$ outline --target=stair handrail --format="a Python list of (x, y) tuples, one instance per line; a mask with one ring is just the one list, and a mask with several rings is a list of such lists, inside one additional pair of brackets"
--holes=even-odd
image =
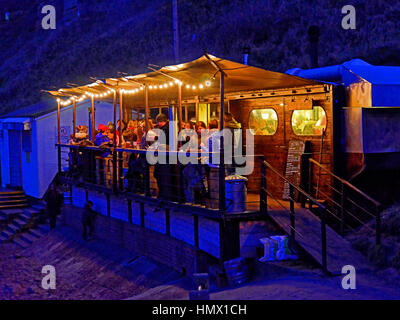
[(330, 175), (358, 193), (371, 202), (377, 207), (381, 207), (382, 206), (381, 203), (371, 197), (364, 192), (359, 189), (352, 184), (348, 181), (336, 175), (328, 169), (323, 166), (322, 164), (311, 158), (309, 158), (309, 161), (313, 163), (320, 168)]
[[(375, 214), (371, 213), (366, 209), (359, 207), (369, 214), (372, 217), (376, 219), (375, 225), (376, 245), (381, 245), (381, 215), (382, 207), (381, 203), (371, 197), (356, 187), (346, 180), (336, 175), (328, 169), (323, 166), (322, 164), (311, 158), (309, 158), (310, 166), (310, 173), (311, 171), (311, 165), (314, 164), (319, 168), (323, 170), (327, 173), (332, 177), (338, 180), (342, 185), (348, 187), (369, 201), (374, 205), (375, 209)], [(341, 232), (343, 236), (343, 232), (344, 219), (342, 215), (342, 219)], [(343, 213), (346, 211), (342, 203), (342, 209)], [(311, 181), (308, 181), (309, 185), (311, 185)], [(343, 193), (342, 198), (343, 200)]]
[[(327, 210), (326, 206), (321, 203), (305, 191), (302, 188), (291, 181), (283, 175), (264, 159), (263, 164), (267, 168), (268, 168), (285, 182), (289, 184), (290, 215), (291, 225), (291, 234), (290, 236), (294, 242), (295, 240), (295, 233), (296, 231), (295, 224), (296, 219), (294, 201), (294, 189), (298, 191), (302, 196), (309, 199), (310, 212), (312, 208), (312, 203), (319, 207), (321, 210), (320, 222), (321, 226), (321, 252), (322, 262), (321, 262), (323, 273), (329, 274), (327, 262), (327, 243), (326, 224), (325, 217)], [(266, 170), (264, 170), (264, 174), (266, 175)]]
[(265, 165), (272, 171), (276, 174), (282, 179), (290, 185), (305, 197), (309, 199), (309, 201), (313, 203), (323, 210), (326, 210), (326, 207), (321, 203), (305, 191), (288, 179), (284, 176), (271, 165), (266, 161), (264, 159), (264, 165)]

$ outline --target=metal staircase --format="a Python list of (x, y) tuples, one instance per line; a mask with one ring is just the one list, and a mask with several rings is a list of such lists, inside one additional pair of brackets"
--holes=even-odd
[[(328, 224), (329, 220), (333, 216), (334, 212), (328, 201), (322, 201), (312, 194), (305, 191), (303, 187), (298, 185), (288, 179), (270, 164), (264, 160), (262, 167), (262, 187), (260, 192), (262, 200), (261, 211), (266, 214), (276, 222), (290, 237), (292, 245), (297, 244), (304, 250), (318, 263), (322, 266), (323, 271), (329, 274), (340, 274), (343, 266), (347, 264), (353, 265), (359, 270), (372, 270), (373, 268), (362, 254), (356, 250), (352, 248), (351, 244), (336, 230)], [(278, 181), (289, 184), (289, 200), (283, 200), (272, 191), (273, 187), (269, 181)], [(376, 244), (380, 245), (380, 211), (378, 210), (376, 216), (372, 217), (378, 220), (375, 225), (376, 239)], [(314, 190), (311, 179), (310, 190)], [(350, 209), (346, 206), (342, 207), (347, 211)], [(351, 187), (353, 191), (359, 190)], [(368, 197), (368, 200), (373, 199)], [(277, 179), (271, 179), (273, 177)]]

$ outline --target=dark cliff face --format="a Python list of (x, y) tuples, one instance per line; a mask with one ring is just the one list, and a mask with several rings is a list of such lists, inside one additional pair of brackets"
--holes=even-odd
[[(0, 31), (0, 109), (1, 113), (36, 102), (41, 98), (40, 90), (64, 86), (68, 83), (88, 83), (90, 77), (100, 77), (115, 76), (119, 72), (133, 73), (146, 71), (147, 63), (162, 65), (174, 63), (172, 40), (172, 0), (136, 1), (118, 0), (108, 1), (78, 0), (52, 1), (29, 1), (16, 8), (11, 6), (12, 1), (0, 1), (1, 16)], [(355, 1), (357, 24), (355, 30), (343, 30), (341, 24), (343, 16), (341, 9), (348, 1), (328, 0), (317, 4), (310, 0), (293, 0), (289, 1), (255, 0), (250, 1), (238, 0), (179, 0), (180, 55), (182, 62), (199, 57), (205, 51), (241, 62), (244, 48), (250, 48), (249, 64), (281, 72), (293, 67), (310, 68), (308, 30), (311, 25), (319, 26), (320, 32), (318, 52), (320, 66), (339, 63), (352, 58), (361, 58), (373, 64), (400, 65), (400, 3), (380, 0)], [(57, 30), (43, 30), (41, 26), (41, 4), (54, 4), (57, 9)], [(9, 22), (4, 20), (4, 14), (8, 9), (11, 13)]]

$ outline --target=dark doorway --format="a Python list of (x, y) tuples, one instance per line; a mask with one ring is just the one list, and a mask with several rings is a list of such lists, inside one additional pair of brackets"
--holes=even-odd
[(22, 175), (21, 152), (21, 131), (17, 130), (8, 130), (9, 140), (9, 150), (10, 172), (10, 185), (13, 187), (22, 187)]

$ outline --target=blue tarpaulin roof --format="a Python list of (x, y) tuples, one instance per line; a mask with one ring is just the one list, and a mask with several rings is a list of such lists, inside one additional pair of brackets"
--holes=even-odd
[[(365, 103), (358, 106), (367, 107), (400, 107), (400, 67), (394, 66), (374, 66), (360, 59), (354, 59), (339, 65), (331, 66), (312, 69), (304, 70), (298, 68), (290, 69), (286, 73), (309, 79), (335, 82), (343, 85), (347, 87), (352, 91), (358, 90), (358, 92), (352, 92), (353, 96), (360, 96), (368, 94), (369, 99), (360, 99)], [(370, 87), (359, 87), (352, 85), (359, 83), (369, 83)], [(368, 90), (368, 93), (363, 91)]]

